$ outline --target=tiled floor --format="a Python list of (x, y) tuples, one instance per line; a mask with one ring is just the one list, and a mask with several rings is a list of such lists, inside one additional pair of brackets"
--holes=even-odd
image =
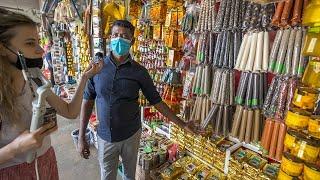
[[(79, 127), (79, 120), (69, 120), (58, 116), (58, 124), (59, 130), (51, 135), (52, 139), (52, 144), (55, 150), (57, 158), (60, 180), (99, 180), (100, 178), (99, 167), (97, 157), (97, 151), (93, 146), (91, 149), (91, 154), (90, 159), (86, 160), (81, 158), (77, 152), (72, 139), (71, 135), (70, 135), (73, 130)], [(119, 176), (117, 179), (121, 179)]]

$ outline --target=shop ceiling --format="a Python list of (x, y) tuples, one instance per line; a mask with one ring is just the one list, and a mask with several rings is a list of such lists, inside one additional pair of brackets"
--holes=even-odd
[(41, 0), (1, 0), (0, 2), (0, 6), (4, 7), (13, 8), (21, 9), (26, 10), (31, 9), (35, 9), (39, 10), (40, 9), (40, 5), (39, 5)]

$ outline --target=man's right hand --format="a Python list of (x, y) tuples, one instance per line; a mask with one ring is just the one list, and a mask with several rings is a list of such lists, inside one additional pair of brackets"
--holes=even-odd
[(79, 138), (78, 145), (78, 152), (79, 152), (81, 157), (85, 159), (89, 159), (90, 153), (90, 147), (86, 140), (84, 139), (86, 138)]

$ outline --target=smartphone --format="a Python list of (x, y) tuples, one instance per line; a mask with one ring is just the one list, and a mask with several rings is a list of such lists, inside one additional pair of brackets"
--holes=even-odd
[(46, 112), (43, 117), (43, 122), (42, 126), (43, 125), (53, 122), (54, 122), (56, 126), (57, 124), (57, 113), (55, 109), (50, 107), (51, 108), (46, 108)]
[(102, 52), (97, 52), (94, 57), (93, 60), (94, 63), (97, 63), (101, 60), (103, 60), (103, 56), (104, 56)]

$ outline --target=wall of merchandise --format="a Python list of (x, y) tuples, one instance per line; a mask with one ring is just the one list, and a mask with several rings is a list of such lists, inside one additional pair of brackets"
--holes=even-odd
[(137, 179), (300, 179), (320, 179), (320, 26), (320, 0), (314, 0), (179, 0), (147, 0), (113, 1), (93, 0), (88, 4), (76, 4), (68, 0), (62, 0), (54, 9), (54, 23), (50, 26), (51, 36), (43, 32), (43, 39), (52, 55), (53, 78), (55, 83), (64, 87), (66, 92), (73, 92), (75, 83), (96, 52), (108, 53), (108, 41), (111, 23), (117, 19), (129, 19), (136, 28), (135, 36), (136, 40), (131, 53), (135, 60), (148, 69), (162, 98), (178, 116), (186, 122), (193, 121), (198, 134), (191, 134), (171, 123), (152, 107), (141, 93), (139, 100), (141, 106), (143, 124), (146, 129), (141, 142)]

